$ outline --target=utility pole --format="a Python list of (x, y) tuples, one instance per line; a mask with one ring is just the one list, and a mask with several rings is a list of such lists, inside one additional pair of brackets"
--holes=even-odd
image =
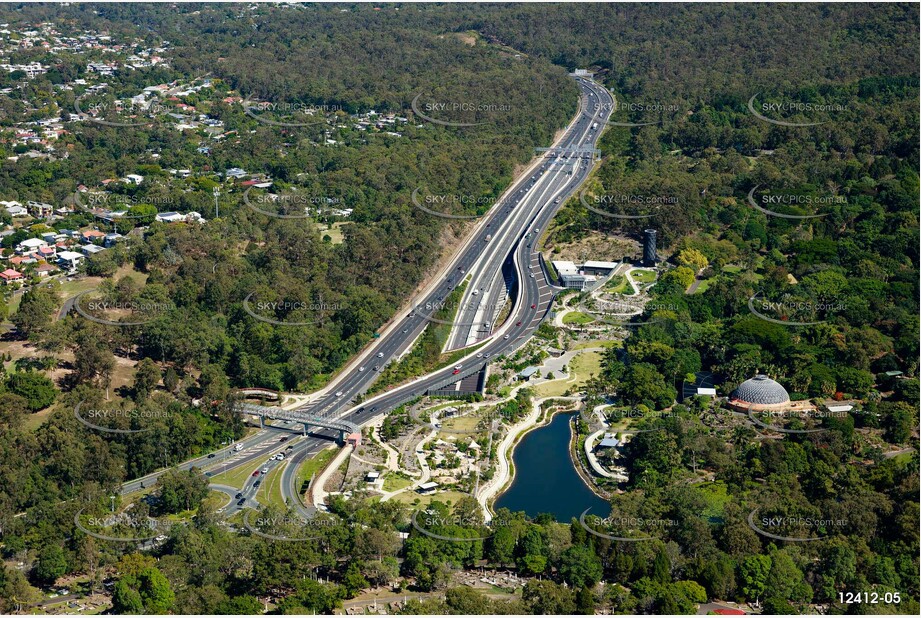
[(214, 187), (213, 192), (215, 203), (215, 219), (219, 218), (219, 213), (218, 198), (220, 194), (220, 191), (218, 187)]

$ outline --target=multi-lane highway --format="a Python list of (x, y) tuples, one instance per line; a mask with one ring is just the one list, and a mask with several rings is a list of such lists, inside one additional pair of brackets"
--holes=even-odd
[[(612, 108), (612, 98), (606, 89), (590, 80), (577, 79), (581, 93), (579, 112), (561, 138), (507, 192), (483, 218), (449, 266), (408, 311), (394, 319), (375, 344), (328, 385), (323, 395), (297, 410), (326, 418), (343, 418), (359, 426), (424, 393), (476, 372), (492, 359), (517, 349), (528, 339), (549, 311), (554, 292), (539, 264), (536, 242), (564, 200), (575, 192), (591, 171), (593, 150)], [(459, 362), (460, 368), (446, 367), (365, 401), (357, 407), (351, 401), (367, 391), (385, 365), (405, 354), (430, 322), (436, 309), (468, 276), (469, 280), (452, 334), (453, 347), (462, 347), (473, 341), (488, 341)], [(331, 430), (318, 430), (294, 445), (283, 473), (282, 490), (289, 504), (300, 506), (295, 471), (299, 464), (338, 434)], [(268, 427), (246, 446), (253, 453), (241, 463), (260, 465), (277, 447), (278, 429)], [(506, 293), (501, 273), (503, 264), (511, 257), (517, 285), (516, 299), (502, 325), (492, 324)], [(202, 465), (214, 460), (201, 458), (182, 466)], [(243, 498), (256, 494), (251, 487), (244, 489)], [(469, 300), (482, 296), (485, 307)], [(240, 506), (233, 501), (227, 509), (234, 510)], [(489, 329), (475, 326), (489, 321)], [(256, 506), (248, 499), (244, 506)]]

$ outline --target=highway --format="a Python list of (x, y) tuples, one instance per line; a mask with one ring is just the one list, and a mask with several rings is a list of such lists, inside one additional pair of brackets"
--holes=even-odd
[(507, 214), (489, 242), (497, 245), (493, 251), (486, 252), (470, 271), (471, 279), (459, 304), (458, 312), (445, 350), (454, 350), (474, 344), (488, 336), (495, 328), (495, 322), (507, 297), (502, 267), (516, 245), (524, 239), (526, 248), (536, 243), (544, 226), (535, 224), (538, 213), (549, 211), (555, 212), (587, 177), (592, 169), (596, 142), (613, 105), (605, 105), (604, 97), (610, 97), (605, 89), (583, 82), (579, 120), (545, 156), (545, 161), (537, 170), (517, 186), (508, 203), (502, 205)]
[[(536, 228), (543, 231), (563, 202), (585, 181), (592, 168), (592, 152), (612, 107), (612, 96), (601, 86), (587, 79), (576, 78), (581, 91), (579, 113), (549, 153), (535, 162), (480, 221), (475, 231), (443, 273), (402, 317), (395, 318), (376, 342), (323, 389), (322, 395), (296, 411), (328, 418), (341, 418), (360, 426), (433, 389), (480, 371), (491, 359), (512, 352), (525, 343), (548, 313), (555, 293), (539, 263)], [(511, 255), (518, 285), (516, 302), (501, 326), (491, 324), (489, 330), (471, 327), (484, 321), (494, 322), (494, 313), (486, 320), (484, 308), (465, 300), (455, 320), (455, 341), (484, 341), (482, 346), (459, 362), (460, 370), (449, 367), (439, 370), (371, 398), (354, 407), (353, 400), (367, 391), (385, 365), (398, 359), (409, 350), (430, 321), (439, 304), (469, 275), (472, 281), (464, 295), (469, 299), (481, 295), (497, 307), (506, 296), (501, 269)], [(305, 514), (312, 514), (315, 509), (302, 507), (295, 482), (297, 466), (339, 436), (336, 431), (316, 429), (287, 452), (287, 465), (282, 474), (282, 490), (287, 501)], [(239, 463), (259, 467), (277, 450), (281, 428), (268, 427), (246, 441), (246, 454)], [(255, 507), (253, 482), (251, 477), (242, 493), (248, 507)], [(124, 494), (139, 488), (140, 481), (153, 482), (154, 475), (125, 484)], [(215, 458), (201, 458), (182, 464), (181, 469), (213, 462)], [(226, 517), (241, 508), (234, 499), (224, 511)], [(473, 296), (474, 286), (483, 286), (483, 292)]]

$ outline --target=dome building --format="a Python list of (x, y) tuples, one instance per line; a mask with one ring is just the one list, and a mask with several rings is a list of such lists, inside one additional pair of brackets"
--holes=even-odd
[(809, 410), (814, 408), (808, 401), (791, 402), (789, 395), (783, 386), (766, 375), (758, 374), (739, 385), (730, 395), (728, 405), (734, 409), (743, 412), (752, 411)]

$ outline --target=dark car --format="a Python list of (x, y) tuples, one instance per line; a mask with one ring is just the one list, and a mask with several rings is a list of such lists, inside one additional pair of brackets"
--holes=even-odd
[(246, 498), (242, 498), (238, 500), (237, 505), (239, 506), (243, 506), (246, 502)]
[(253, 485), (254, 488), (259, 487), (261, 484), (261, 480), (257, 480)]
[(243, 497), (243, 496), (242, 492), (238, 492), (234, 497), (235, 499), (239, 499)]
[(280, 438), (279, 442), (284, 442), (288, 440), (290, 438), (286, 437), (281, 437), (283, 438)]
[(251, 476), (256, 477), (260, 474), (259, 470), (257, 470), (253, 472)]
[(211, 453), (208, 455), (208, 459), (214, 458), (216, 456), (215, 453)]

